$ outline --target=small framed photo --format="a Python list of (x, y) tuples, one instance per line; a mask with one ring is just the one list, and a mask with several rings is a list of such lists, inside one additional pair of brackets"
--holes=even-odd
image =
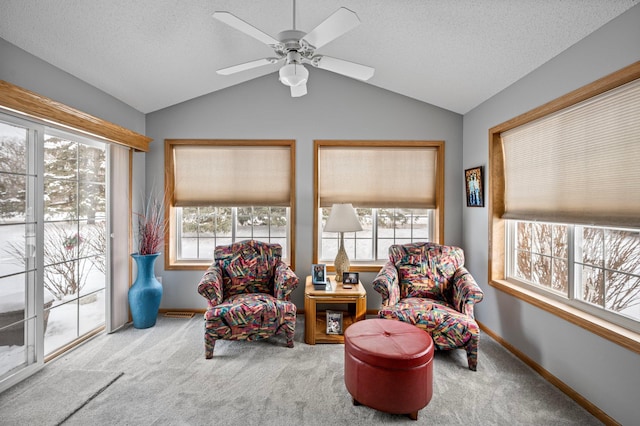
[(339, 311), (335, 311), (327, 310), (326, 313), (327, 325), (326, 330), (326, 334), (343, 334), (343, 312)]
[(326, 284), (327, 280), (326, 279), (326, 264), (312, 264), (312, 272), (311, 270), (313, 284)]
[(466, 193), (467, 207), (484, 207), (484, 190), (483, 179), (482, 166), (477, 167), (465, 170), (465, 181)]
[(343, 284), (352, 285), (357, 285), (359, 282), (359, 273), (357, 272), (343, 272), (343, 276), (342, 278)]

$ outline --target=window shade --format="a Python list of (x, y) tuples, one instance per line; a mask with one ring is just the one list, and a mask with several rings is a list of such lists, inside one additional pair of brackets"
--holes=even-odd
[(291, 194), (291, 146), (257, 146), (179, 145), (173, 147), (174, 161), (174, 206), (249, 206), (253, 205), (268, 206), (290, 206)]
[(502, 133), (505, 170), (505, 218), (616, 226), (640, 227), (640, 79), (627, 84), (535, 121)]
[(436, 208), (436, 177), (437, 147), (384, 147), (362, 146), (353, 147), (337, 146), (321, 146), (318, 150), (318, 191), (320, 207), (329, 207), (335, 203), (351, 203), (356, 207)]
[(109, 210), (110, 218), (108, 235), (111, 235), (110, 244), (110, 263), (108, 301), (108, 309), (106, 317), (106, 332), (111, 333), (125, 325), (129, 320), (128, 289), (131, 281), (130, 264), (130, 225), (132, 221), (130, 199), (130, 149), (116, 144), (110, 144), (110, 169), (109, 199), (111, 204)]

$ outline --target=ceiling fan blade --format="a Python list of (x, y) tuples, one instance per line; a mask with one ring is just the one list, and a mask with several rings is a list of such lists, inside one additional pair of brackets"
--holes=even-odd
[(305, 83), (295, 86), (291, 86), (291, 97), (299, 97), (303, 96), (307, 94), (307, 88), (306, 83)]
[(274, 48), (282, 44), (279, 41), (255, 27), (232, 14), (224, 11), (218, 11), (213, 13), (213, 17), (218, 20), (262, 42)]
[(359, 25), (360, 21), (356, 13), (346, 8), (341, 7), (310, 32), (301, 39), (317, 49), (344, 34)]
[(251, 69), (270, 64), (275, 64), (278, 60), (278, 58), (264, 58), (236, 65), (229, 67), (218, 69), (216, 72), (221, 75), (228, 75)]
[(346, 76), (361, 80), (367, 80), (374, 75), (375, 69), (371, 67), (344, 60), (326, 56), (316, 56), (312, 58), (311, 63), (315, 67), (338, 73)]

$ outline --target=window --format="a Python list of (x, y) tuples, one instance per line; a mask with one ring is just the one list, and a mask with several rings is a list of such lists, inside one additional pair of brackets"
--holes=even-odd
[[(348, 232), (344, 234), (345, 249), (352, 265), (360, 263), (384, 263), (388, 258), (388, 248), (394, 244), (402, 244), (420, 241), (432, 241), (434, 209), (368, 208), (356, 208), (356, 213), (364, 230), (357, 232)], [(320, 261), (326, 263), (333, 262), (337, 254), (339, 246), (339, 234), (321, 231), (321, 254)], [(321, 228), (323, 230), (330, 213), (331, 208), (320, 208), (320, 214), (322, 218)]]
[(248, 239), (280, 244), (283, 249), (283, 260), (293, 265), (295, 186), (294, 162), (295, 156), (295, 141), (262, 140), (165, 140), (165, 151), (167, 192), (168, 196), (165, 211), (168, 215), (169, 225), (167, 241), (169, 256), (165, 257), (165, 269), (199, 269), (211, 263), (216, 246)]
[(201, 259), (210, 263), (216, 246), (230, 244), (234, 242), (249, 239), (255, 239), (270, 243), (277, 243), (281, 245), (284, 253), (288, 253), (288, 223), (289, 207), (212, 207), (176, 207), (176, 223), (179, 227), (177, 240), (177, 256), (179, 260), (197, 261)]
[(418, 241), (442, 242), (443, 238), (443, 164), (444, 142), (433, 141), (315, 141), (316, 173), (315, 199), (316, 203), (316, 242), (313, 256), (321, 262), (331, 263), (335, 258), (339, 244), (339, 234), (322, 231), (333, 203), (351, 203), (355, 208), (363, 230), (344, 234), (345, 246), (353, 270), (364, 271), (376, 271), (388, 258), (388, 248), (393, 244), (401, 244)]
[(490, 160), (492, 164), (490, 176), (490, 253), (489, 276), (491, 284), (630, 349), (640, 353), (640, 201), (640, 169), (636, 166), (640, 160), (640, 120), (640, 64), (635, 64), (490, 130)]
[(552, 293), (569, 304), (629, 328), (639, 330), (640, 316), (640, 230), (635, 230), (510, 220), (507, 224), (508, 263), (507, 278)]

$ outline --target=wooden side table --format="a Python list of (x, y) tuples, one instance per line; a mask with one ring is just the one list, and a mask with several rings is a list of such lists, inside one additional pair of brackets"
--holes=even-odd
[(344, 343), (344, 336), (341, 334), (326, 334), (326, 312), (322, 311), (318, 313), (317, 304), (346, 304), (348, 311), (343, 313), (343, 334), (345, 329), (353, 323), (365, 319), (366, 311), (366, 292), (362, 283), (355, 284), (352, 289), (344, 289), (342, 283), (337, 283), (333, 277), (329, 277), (331, 284), (331, 289), (327, 290), (315, 290), (313, 285), (311, 276), (307, 276), (304, 296), (305, 322), (305, 343), (312, 345), (319, 343)]

